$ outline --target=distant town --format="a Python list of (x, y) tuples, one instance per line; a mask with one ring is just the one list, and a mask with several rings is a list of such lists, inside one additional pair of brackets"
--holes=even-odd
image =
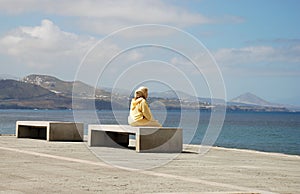
[[(95, 88), (87, 84), (80, 81), (64, 81), (52, 76), (44, 75), (29, 75), (19, 80), (6, 78), (0, 79), (0, 109), (90, 109), (95, 108), (98, 110), (109, 110), (113, 109), (128, 110), (130, 100), (131, 96), (130, 91), (113, 90), (110, 88)], [(159, 109), (163, 106), (167, 110), (196, 110), (210, 111), (215, 109), (222, 108), (226, 103), (226, 111), (268, 112), (295, 112), (300, 110), (296, 107), (288, 106), (271, 103), (250, 93), (243, 94), (227, 102), (220, 99), (213, 99), (214, 103), (212, 103), (212, 99), (206, 98), (195, 97), (180, 91), (164, 91), (166, 92), (150, 93), (148, 100), (152, 109)]]

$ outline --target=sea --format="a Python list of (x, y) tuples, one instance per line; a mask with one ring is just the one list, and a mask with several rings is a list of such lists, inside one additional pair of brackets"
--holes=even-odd
[[(225, 119), (219, 130), (208, 128), (211, 117), (211, 112), (200, 112), (199, 118), (195, 119), (195, 111), (185, 111), (184, 114), (180, 111), (157, 111), (153, 110), (153, 114), (164, 126), (181, 127), (183, 128), (184, 143), (203, 145), (206, 134), (211, 134), (213, 141), (210, 143), (215, 146), (230, 148), (245, 149), (267, 152), (281, 153), (295, 155), (300, 155), (300, 113), (294, 112), (229, 112), (225, 114)], [(100, 110), (102, 111), (81, 111), (80, 113), (69, 110), (16, 110), (12, 109), (6, 110), (1, 109), (0, 112), (0, 134), (4, 135), (9, 134), (15, 134), (16, 121), (21, 120), (33, 120), (83, 122), (85, 127), (85, 135), (87, 131), (88, 124), (127, 124), (128, 111), (124, 110), (120, 111)], [(180, 123), (182, 117), (186, 117), (184, 120), (188, 123)]]

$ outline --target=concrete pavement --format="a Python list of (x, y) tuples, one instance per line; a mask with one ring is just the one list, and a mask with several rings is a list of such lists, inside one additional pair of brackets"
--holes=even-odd
[(186, 147), (184, 152), (180, 154), (141, 154), (129, 149), (101, 148), (89, 149), (86, 142), (48, 142), (44, 140), (28, 139), (19, 139), (13, 136), (0, 136), (0, 193), (212, 193), (298, 193), (300, 189), (300, 156), (276, 154), (242, 150), (219, 148), (212, 148), (204, 156), (192, 152), (197, 146)]

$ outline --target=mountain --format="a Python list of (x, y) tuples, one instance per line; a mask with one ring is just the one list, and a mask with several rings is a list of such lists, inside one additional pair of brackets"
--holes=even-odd
[(265, 100), (249, 92), (247, 92), (235, 98), (231, 99), (229, 105), (247, 105), (262, 106), (279, 107), (283, 107), (278, 104), (272, 103)]
[(58, 95), (44, 88), (37, 85), (31, 84), (26, 83), (14, 80), (6, 79), (8, 80), (0, 80), (0, 108), (34, 108), (53, 109), (70, 108), (72, 103), (70, 99)]
[[(57, 94), (60, 94), (64, 96), (69, 97), (71, 98), (72, 96), (76, 97), (87, 98), (97, 98), (105, 100), (109, 100), (110, 98), (110, 93), (103, 90), (97, 89), (84, 83), (80, 81), (63, 81), (55, 77), (46, 75), (39, 75), (33, 74), (28, 76), (27, 76), (22, 79), (23, 82), (32, 84), (40, 86)], [(75, 88), (73, 91), (73, 87)]]
[(127, 108), (128, 104), (128, 98), (121, 97), (117, 95), (111, 95), (111, 93), (102, 89), (95, 88), (87, 84), (80, 81), (64, 81), (52, 76), (44, 75), (39, 75), (33, 74), (28, 76), (27, 76), (22, 79), (23, 82), (32, 84), (40, 86), (44, 88), (61, 96), (69, 98), (71, 101), (75, 96), (76, 102), (76, 107), (72, 108), (81, 109), (89, 109), (94, 108), (93, 105), (94, 103), (97, 109), (112, 109), (112, 105), (115, 108), (122, 109)]
[(51, 98), (55, 97), (55, 93), (52, 92), (39, 86), (31, 84), (27, 84), (22, 82), (16, 81), (7, 79), (9, 80), (0, 80), (0, 99), (2, 100), (15, 99), (29, 99), (42, 97)]
[[(154, 92), (150, 91), (149, 94), (149, 98), (157, 98), (162, 99), (177, 100), (194, 102), (200, 102), (206, 104), (211, 104), (212, 100), (211, 98), (207, 98), (197, 97), (194, 96), (181, 91), (167, 90), (168, 91), (158, 92)], [(102, 89), (109, 92), (113, 92), (113, 94), (111, 95), (133, 96), (133, 92), (132, 94), (129, 90), (116, 88), (117, 89), (107, 88)], [(213, 99), (215, 104), (225, 103), (224, 102), (224, 100), (218, 99)]]
[[(128, 110), (130, 99), (130, 92), (123, 89), (98, 89), (79, 81), (64, 81), (52, 76), (44, 75), (29, 75), (20, 80), (12, 80), (7, 77), (0, 80), (0, 109), (6, 109), (10, 108), (21, 109), (76, 109), (93, 109), (95, 106), (97, 110), (103, 109), (108, 110), (113, 109), (124, 109)], [(189, 110), (195, 109), (206, 111), (210, 111), (224, 106), (224, 100), (218, 99), (204, 98), (196, 97), (180, 91), (173, 91), (169, 90), (164, 92), (151, 92), (150, 91), (148, 101), (152, 109), (180, 110), (184, 109)], [(227, 111), (246, 111), (265, 112), (276, 111), (285, 112), (289, 110), (282, 105), (274, 104), (260, 98), (250, 93), (241, 95), (227, 103)], [(211, 103), (212, 99), (214, 102), (213, 106)]]
[(113, 94), (111, 95), (125, 96), (129, 96), (131, 95), (131, 91), (126, 89), (118, 88), (113, 88), (105, 87), (101, 87), (103, 88), (98, 88), (100, 89), (107, 92)]
[[(271, 103), (256, 96), (256, 95), (249, 93), (244, 94), (226, 103), (223, 99), (195, 97), (191, 95), (181, 91), (177, 91), (167, 90), (169, 91), (157, 92), (149, 92), (149, 96), (148, 101), (151, 105), (151, 102), (157, 102), (153, 104), (152, 103), (151, 108), (156, 109), (160, 109), (162, 105), (167, 109), (194, 109), (209, 110), (223, 106), (227, 103), (227, 111), (239, 111), (270, 112), (288, 112), (289, 110), (283, 105)], [(112, 96), (122, 96), (127, 98), (132, 95), (129, 90), (121, 89), (104, 88), (105, 91), (109, 92), (113, 92)], [(300, 109), (294, 109), (290, 111), (296, 111)]]

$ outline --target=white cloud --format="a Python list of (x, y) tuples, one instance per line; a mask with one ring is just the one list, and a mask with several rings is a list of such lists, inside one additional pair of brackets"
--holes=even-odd
[(300, 44), (294, 44), (289, 46), (276, 46), (252, 46), (240, 48), (224, 48), (214, 52), (214, 56), (224, 71), (225, 70), (235, 72), (244, 72), (246, 73), (252, 71), (260, 74), (277, 75), (282, 74), (291, 75), (300, 74), (299, 63), (300, 65)]
[(258, 62), (264, 60), (270, 60), (270, 56), (274, 54), (275, 50), (271, 47), (261, 46), (257, 47), (253, 47), (235, 48), (224, 48), (217, 51), (214, 55), (217, 60), (223, 64), (241, 64), (254, 62)]
[(214, 53), (214, 55), (219, 62), (227, 64), (246, 64), (258, 62), (296, 62), (296, 63), (300, 62), (300, 45), (295, 45), (287, 48), (283, 48), (281, 46), (280, 48), (268, 46), (257, 46), (238, 48), (227, 48), (221, 49)]
[(142, 59), (143, 58), (143, 54), (139, 52), (138, 52), (135, 50), (131, 51), (130, 51), (127, 56), (127, 60), (132, 61), (138, 61)]
[[(80, 73), (80, 80), (87, 80), (91, 77), (98, 77), (100, 71), (110, 60), (114, 58), (116, 54), (122, 51), (121, 45), (117, 42), (106, 40), (99, 40), (93, 37), (83, 36), (68, 32), (62, 30), (50, 20), (42, 20), (40, 25), (31, 27), (26, 26), (20, 27), (8, 33), (0, 39), (0, 53), (2, 60), (7, 57), (10, 59), (10, 68), (13, 72), (16, 68), (21, 72), (27, 72), (29, 68), (30, 71), (48, 73), (50, 70), (54, 75), (62, 74), (69, 74), (74, 76), (78, 70)], [(120, 56), (117, 56), (117, 69), (121, 66), (125, 66), (129, 63), (135, 62), (140, 60), (144, 57), (143, 53), (136, 50), (130, 50)]]
[(182, 57), (173, 57), (170, 61), (171, 64), (176, 66), (183, 70), (183, 71), (187, 73), (187, 75), (193, 75), (200, 76), (198, 75), (212, 76), (216, 75), (216, 74), (219, 70), (217, 66), (211, 57), (208, 53), (194, 53), (190, 58), (191, 62), (187, 59)]
[(197, 13), (191, 13), (179, 7), (173, 5), (167, 4), (162, 1), (154, 1), (148, 0), (144, 1), (126, 0), (117, 0), (113, 1), (107, 0), (98, 1), (86, 0), (75, 0), (71, 1), (65, 0), (31, 0), (27, 1), (19, 0), (2, 0), (0, 3), (1, 10), (6, 12), (15, 14), (36, 11), (62, 15), (67, 16), (85, 17), (102, 19), (115, 18), (121, 19), (125, 21), (132, 21), (142, 23), (151, 23), (155, 22), (164, 23), (178, 23), (186, 25), (212, 22), (211, 20)]
[(59, 6), (60, 8), (53, 10), (52, 8), (51, 12), (55, 12), (60, 14), (65, 15), (96, 18), (100, 19), (117, 18), (121, 20), (130, 22), (147, 23), (159, 22), (162, 23), (179, 23), (188, 25), (193, 24), (205, 23), (209, 22), (209, 19), (199, 14), (190, 13), (183, 9), (172, 5), (166, 4), (161, 1), (140, 1), (128, 0), (126, 1), (122, 0), (110, 1), (73, 1), (70, 5), (69, 1), (65, 1)]
[(218, 20), (219, 22), (228, 23), (243, 23), (245, 20), (243, 17), (230, 15), (225, 15), (222, 20)]
[(28, 12), (37, 12), (65, 16), (76, 17), (79, 25), (86, 30), (96, 32), (101, 34), (105, 34), (121, 28), (139, 24), (151, 23), (155, 23), (173, 25), (177, 27), (183, 27), (214, 22), (213, 20), (198, 13), (193, 13), (183, 8), (158, 0), (154, 1), (148, 0), (141, 1), (129, 0), (117, 0), (113, 1), (107, 0), (98, 1), (86, 0), (73, 0), (75, 1), (62, 0), (58, 1), (54, 0), (31, 0), (27, 1), (19, 0), (4, 0), (0, 2), (0, 11), (12, 14), (20, 14)]
[(75, 34), (63, 31), (50, 20), (43, 20), (40, 26), (30, 27), (20, 27), (12, 31), (5, 36), (0, 39), (0, 51), (1, 53), (12, 57), (22, 63), (32, 67), (37, 67), (41, 68), (64, 64), (68, 63), (74, 63), (78, 64), (84, 53), (94, 44), (96, 40), (91, 37), (87, 37), (79, 36)]

